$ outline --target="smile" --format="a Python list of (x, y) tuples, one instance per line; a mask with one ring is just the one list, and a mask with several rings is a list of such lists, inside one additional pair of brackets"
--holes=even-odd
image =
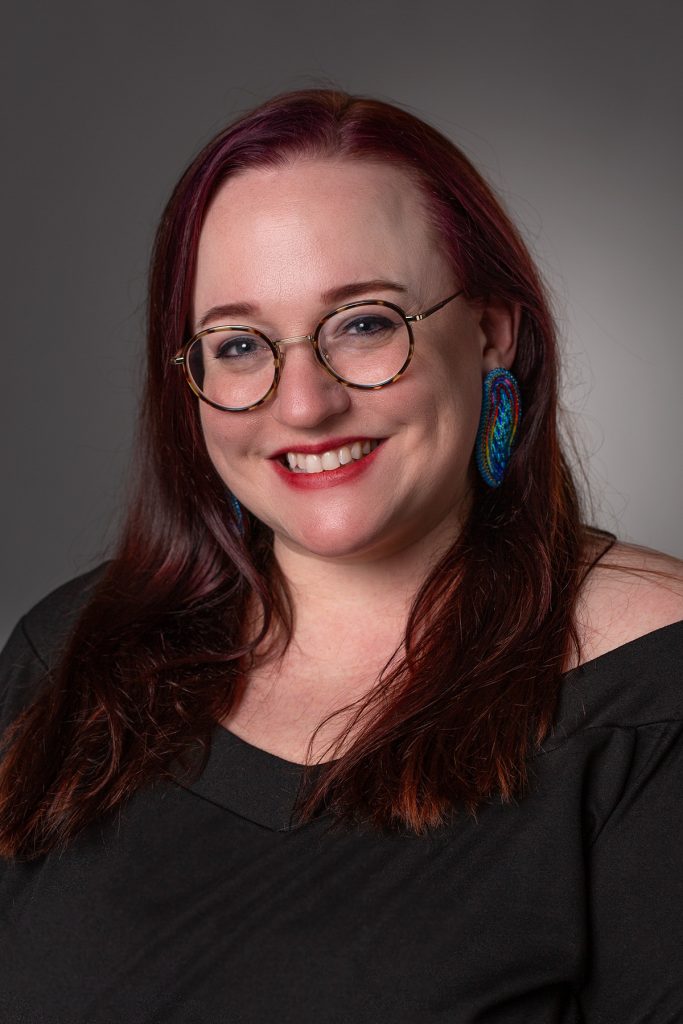
[(361, 441), (356, 441), (351, 444), (317, 454), (309, 454), (294, 452), (287, 452), (282, 462), (292, 473), (307, 474), (317, 474), (337, 470), (353, 461), (359, 461), (376, 449), (381, 442), (376, 439)]

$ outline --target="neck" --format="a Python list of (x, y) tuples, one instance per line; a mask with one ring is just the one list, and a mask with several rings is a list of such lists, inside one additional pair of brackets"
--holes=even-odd
[(274, 547), (275, 557), (290, 589), (294, 611), (294, 639), (319, 648), (334, 639), (334, 647), (343, 646), (344, 639), (357, 649), (362, 639), (394, 638), (397, 645), (403, 637), (410, 609), (418, 591), (432, 569), (456, 539), (461, 525), (449, 522), (443, 523), (409, 546), (373, 559), (338, 559), (323, 557), (290, 546), (276, 537)]
[[(375, 561), (326, 559), (281, 543), (276, 535), (274, 554), (288, 586), (293, 608), (293, 629), (290, 643), (283, 652), (277, 627), (259, 648), (248, 672), (240, 700), (224, 725), (291, 760), (309, 760), (306, 745), (321, 723), (333, 714), (318, 736), (314, 757), (328, 757), (330, 747), (356, 714), (359, 704), (375, 689), (380, 678), (400, 661), (408, 616), (417, 592), (432, 568), (453, 543), (460, 531), (452, 521), (449, 529), (429, 532), (416, 544)], [(255, 612), (247, 629), (260, 629), (260, 613)]]

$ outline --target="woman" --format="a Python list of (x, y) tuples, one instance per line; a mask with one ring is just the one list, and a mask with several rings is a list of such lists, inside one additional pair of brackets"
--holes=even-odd
[(425, 124), (392, 106), (323, 90), (279, 96), (226, 129), (193, 161), (168, 204), (157, 237), (150, 286), (148, 370), (137, 488), (114, 560), (50, 596), (22, 620), (4, 654), (6, 749), (2, 764), (4, 909), (0, 1019), (55, 1021), (577, 1021), (663, 1022), (683, 1015), (680, 831), (683, 754), (678, 666), (683, 645), (683, 578), (676, 560), (623, 545), (581, 523), (577, 494), (557, 437), (556, 349), (552, 321), (537, 273), (516, 231), (481, 178), (454, 146)]

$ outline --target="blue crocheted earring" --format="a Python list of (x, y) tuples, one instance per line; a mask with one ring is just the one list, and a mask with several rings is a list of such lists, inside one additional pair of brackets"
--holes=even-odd
[(521, 399), (519, 387), (515, 378), (507, 369), (497, 368), (490, 371), (484, 379), (482, 408), (475, 449), (477, 467), (485, 483), (492, 488), (497, 488), (502, 483), (510, 457), (521, 414)]
[(240, 534), (244, 535), (245, 530), (244, 515), (242, 507), (237, 498), (230, 492), (229, 493), (230, 503), (234, 513), (238, 529)]

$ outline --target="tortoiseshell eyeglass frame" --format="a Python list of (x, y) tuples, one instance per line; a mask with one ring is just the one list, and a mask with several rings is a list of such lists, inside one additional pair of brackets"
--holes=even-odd
[[(182, 347), (171, 360), (172, 364), (182, 366), (187, 383), (198, 398), (214, 408), (228, 412), (240, 412), (253, 410), (267, 402), (277, 389), (284, 364), (284, 349), (287, 345), (308, 342), (312, 345), (317, 361), (333, 378), (346, 387), (362, 390), (377, 390), (392, 384), (404, 374), (412, 359), (414, 351), (414, 338), (411, 324), (423, 321), (462, 294), (463, 288), (422, 312), (409, 315), (399, 306), (389, 301), (380, 299), (367, 299), (351, 302), (336, 308), (322, 317), (312, 334), (276, 340), (271, 339), (261, 331), (248, 325), (217, 325), (208, 327), (194, 334)], [(388, 307), (401, 316), (406, 325), (409, 338), (409, 351), (401, 368), (392, 377), (378, 384), (357, 384), (346, 379), (338, 373), (327, 363), (318, 343), (321, 330), (328, 320), (340, 313), (363, 306), (381, 306)], [(205, 396), (194, 380), (189, 369), (188, 353), (192, 345), (202, 337), (221, 331), (237, 331), (254, 335), (266, 342), (273, 354), (274, 362), (273, 382), (265, 395), (253, 404), (240, 407), (228, 407), (218, 404)]]

